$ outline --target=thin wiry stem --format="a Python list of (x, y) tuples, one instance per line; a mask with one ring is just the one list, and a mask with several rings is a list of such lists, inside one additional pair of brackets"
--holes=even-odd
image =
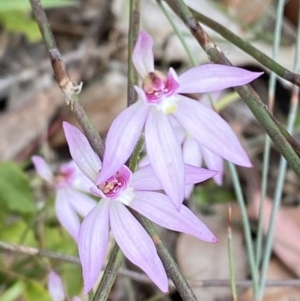
[(280, 77), (296, 85), (300, 86), (300, 75), (294, 72), (289, 71), (272, 59), (256, 48), (249, 43), (239, 37), (223, 26), (217, 22), (198, 12), (192, 10), (194, 15), (199, 21), (212, 29), (223, 37), (248, 54), (270, 70), (275, 73)]
[(67, 104), (71, 103), (71, 107), (75, 115), (92, 147), (101, 159), (104, 151), (104, 143), (100, 136), (90, 121), (86, 113), (83, 108), (78, 101), (78, 94), (80, 93), (82, 84), (77, 85), (71, 81), (68, 74), (60, 53), (58, 49), (48, 21), (47, 17), (43, 8), (39, 0), (30, 0), (33, 12), (43, 37), (44, 42), (49, 52), (52, 66), (54, 73), (56, 79), (58, 84), (65, 96)]
[(118, 272), (120, 268), (124, 258), (124, 256), (118, 245), (117, 246), (116, 242), (110, 254), (109, 260), (105, 268), (104, 273), (102, 277), (99, 285), (92, 300), (93, 301), (105, 301), (107, 300), (110, 293), (112, 287), (118, 274)]
[[(263, 226), (264, 208), (267, 186), (269, 166), (271, 145), (271, 141), (268, 135), (266, 138), (264, 151), (263, 166), (261, 187), (261, 193), (259, 211), (259, 218), (257, 234), (257, 242), (256, 257), (257, 267), (259, 267), (260, 260), (261, 256), (262, 246), (263, 230)], [(273, 46), (272, 60), (276, 61), (278, 54), (278, 50), (280, 46), (281, 35), (281, 31), (283, 20), (283, 14), (285, 2), (284, 0), (279, 0), (277, 8), (277, 12), (275, 32)], [(268, 100), (268, 106), (270, 111), (273, 111), (275, 97), (276, 81), (276, 76), (274, 72), (271, 72), (270, 77), (269, 83)]]
[(229, 164), (229, 168), (233, 177), (233, 183), (239, 206), (241, 210), (244, 233), (245, 237), (249, 263), (253, 282), (253, 286), (254, 296), (257, 296), (258, 290), (258, 275), (256, 267), (255, 260), (253, 244), (251, 235), (251, 231), (248, 217), (245, 203), (241, 187), (239, 184), (239, 180), (237, 172), (235, 166), (231, 163), (227, 163)]
[(157, 2), (164, 14), (168, 20), (173, 29), (175, 33), (179, 39), (186, 52), (189, 59), (193, 66), (197, 66), (197, 62), (186, 43), (184, 38), (181, 32), (177, 27), (175, 23), (167, 10), (164, 3), (160, 0), (157, 0)]
[(132, 104), (137, 101), (137, 95), (135, 91), (134, 86), (138, 84), (138, 74), (133, 64), (132, 59), (132, 55), (139, 31), (140, 25), (140, 0), (130, 0), (130, 13), (129, 22), (128, 45), (128, 75), (127, 98), (127, 102), (128, 106)]
[[(278, 176), (274, 196), (274, 200), (270, 217), (268, 228), (268, 233), (266, 241), (266, 245), (262, 263), (261, 278), (259, 296), (262, 300), (265, 285), (266, 281), (266, 275), (272, 250), (275, 229), (276, 219), (277, 214), (280, 207), (283, 189), (286, 171), (287, 167), (287, 162), (282, 156), (280, 160), (279, 167)], [(295, 123), (297, 115), (299, 104), (299, 87), (294, 86), (292, 91), (291, 102), (291, 106), (288, 118), (287, 129), (288, 132), (293, 133)], [(298, 54), (300, 50), (300, 7), (299, 5), (298, 20), (297, 40), (296, 51), (296, 55), (295, 59), (294, 70), (297, 71), (300, 69), (300, 60)]]
[[(78, 265), (81, 263), (78, 257), (48, 250), (43, 250), (35, 248), (22, 245), (18, 245), (0, 241), (0, 249), (5, 252), (15, 252), (30, 256), (34, 256), (47, 257), (47, 258), (71, 263)], [(191, 281), (191, 285), (194, 287), (229, 287), (231, 284), (231, 280), (227, 279), (208, 279), (204, 280)], [(275, 280), (266, 280), (265, 287), (300, 287), (300, 279), (279, 279)], [(131, 271), (124, 269), (120, 268), (118, 275), (128, 277), (138, 282), (143, 283), (152, 283), (149, 277), (142, 273)], [(246, 288), (252, 286), (252, 280), (236, 280), (236, 287), (242, 287)], [(18, 277), (20, 275), (15, 275)]]
[[(286, 159), (298, 176), (300, 176), (300, 160), (299, 156), (300, 150), (300, 146), (278, 122), (272, 115), (272, 114), (263, 103), (257, 94), (250, 85), (245, 85), (243, 86), (234, 88), (245, 102), (261, 125), (262, 125), (280, 152)], [(198, 42), (207, 54), (210, 60), (216, 63), (231, 66), (231, 64), (222, 51), (218, 48), (210, 37), (203, 29), (182, 0), (166, 0), (166, 1), (185, 23)]]
[(235, 276), (234, 260), (233, 247), (233, 242), (231, 226), (232, 216), (232, 209), (229, 203), (228, 206), (228, 228), (227, 230), (228, 234), (227, 239), (228, 249), (228, 253), (229, 265), (230, 275), (231, 289), (232, 297), (233, 301), (237, 301), (236, 278), (235, 280)]
[(131, 211), (132, 213), (146, 230), (151, 237), (156, 247), (158, 254), (162, 261), (165, 269), (169, 277), (173, 282), (177, 289), (181, 297), (185, 301), (198, 301), (194, 294), (191, 288), (181, 273), (177, 264), (163, 244), (157, 232), (152, 224), (148, 219), (144, 217), (132, 210)]

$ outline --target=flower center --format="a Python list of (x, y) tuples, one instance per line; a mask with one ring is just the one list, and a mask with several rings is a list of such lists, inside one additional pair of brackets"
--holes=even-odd
[(176, 103), (178, 99), (175, 94), (178, 87), (179, 87), (179, 83), (177, 79), (177, 76), (174, 70), (170, 71), (168, 76), (165, 76), (161, 71), (155, 70), (154, 72), (150, 72), (144, 79), (142, 86), (144, 92), (146, 96), (146, 102), (149, 104), (155, 105), (157, 109), (161, 111), (166, 114), (169, 114), (175, 111), (177, 107)]
[(119, 176), (119, 172), (117, 172), (114, 176), (110, 177), (105, 183), (101, 184), (98, 186), (101, 191), (109, 198), (113, 198), (117, 197), (120, 193), (122, 191), (126, 188), (127, 188), (127, 185), (122, 184), (122, 182)]
[(142, 85), (143, 89), (147, 96), (149, 103), (156, 103), (160, 101), (160, 99), (164, 94), (169, 92), (168, 84), (168, 80), (167, 78), (162, 72), (155, 70), (154, 72), (150, 72), (146, 77), (144, 80)]
[(131, 187), (129, 187), (129, 182), (132, 174), (130, 170), (125, 166), (123, 166), (115, 175), (111, 177), (102, 184), (98, 185), (98, 187), (108, 199), (115, 200), (117, 200), (127, 205), (130, 203), (134, 196), (133, 191)]

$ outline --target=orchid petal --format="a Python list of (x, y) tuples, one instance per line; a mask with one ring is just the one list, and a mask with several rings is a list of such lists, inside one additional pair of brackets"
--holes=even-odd
[(145, 216), (155, 223), (161, 226), (172, 230), (181, 232), (192, 235), (204, 241), (211, 242), (217, 242), (216, 238), (213, 234), (204, 223), (199, 220), (186, 206), (182, 205), (179, 211), (172, 205), (168, 197), (162, 193), (154, 192), (135, 192), (135, 199), (130, 203), (130, 207), (137, 211), (141, 214)]
[(104, 191), (102, 191), (96, 186), (94, 186), (90, 188), (90, 192), (95, 196), (99, 197), (100, 198), (106, 198), (106, 195), (102, 192)]
[(110, 214), (111, 228), (116, 241), (122, 250), (124, 254), (131, 262), (140, 267), (163, 292), (168, 293), (168, 279), (162, 263), (157, 254), (157, 252), (153, 242), (147, 233), (132, 215), (125, 206), (118, 202), (112, 202), (111, 207)]
[[(188, 164), (200, 167), (201, 165), (202, 160), (202, 156), (199, 145), (198, 144), (194, 138), (187, 136), (183, 144), (183, 153), (184, 163), (188, 163)], [(191, 185), (186, 185), (185, 188), (185, 199), (188, 199), (193, 191), (194, 186), (193, 184)]]
[(171, 95), (175, 94), (180, 86), (180, 81), (176, 72), (173, 68), (170, 68), (168, 74), (168, 85), (169, 91), (173, 94)]
[(224, 169), (224, 162), (223, 158), (218, 155), (217, 155), (204, 147), (202, 147), (203, 156), (207, 167), (210, 169), (216, 170), (220, 172), (219, 173), (213, 177), (214, 180), (218, 185), (222, 185), (222, 181)]
[(135, 67), (137, 71), (142, 78), (146, 78), (147, 74), (154, 71), (154, 57), (152, 47), (153, 49), (153, 40), (151, 36), (147, 33), (145, 31), (141, 31), (139, 34), (133, 53), (132, 60)]
[(99, 158), (95, 153), (91, 147), (87, 139), (81, 131), (76, 127), (67, 122), (63, 122), (63, 127), (66, 139), (69, 146), (70, 153), (73, 159), (76, 163), (80, 170), (94, 183), (95, 183), (98, 174), (101, 167), (101, 162)]
[(183, 148), (182, 152), (183, 152), (184, 163), (187, 164), (199, 167), (201, 166), (202, 158), (201, 150), (199, 147), (199, 145), (195, 139), (191, 137), (187, 137), (184, 142), (183, 144)]
[(78, 237), (78, 235), (80, 227), (80, 221), (73, 207), (70, 203), (70, 196), (72, 196), (72, 190), (67, 188), (65, 189), (59, 189), (58, 188), (56, 197), (55, 206), (56, 214), (58, 219), (61, 224), (74, 239), (77, 243)]
[(147, 97), (143, 89), (139, 88), (138, 86), (134, 86), (134, 88), (138, 96), (138, 98), (140, 101), (141, 102), (145, 105), (148, 105), (148, 102)]
[(84, 217), (97, 205), (97, 202), (93, 199), (87, 195), (79, 191), (73, 190), (69, 189), (71, 190), (68, 190), (68, 194), (69, 202), (78, 214)]
[(225, 120), (224, 120), (216, 113), (211, 109), (201, 103), (180, 95), (180, 99), (177, 104), (178, 108), (173, 114), (182, 125), (194, 138), (202, 146), (204, 146), (216, 154), (235, 164), (247, 167), (253, 167), (248, 156), (244, 150), (235, 134)]
[(177, 93), (202, 93), (218, 91), (231, 87), (241, 86), (250, 82), (257, 78), (263, 74), (263, 72), (253, 72), (240, 68), (229, 66), (214, 64), (207, 64), (199, 66), (190, 69), (179, 76), (180, 86)]
[(49, 166), (43, 158), (39, 156), (33, 156), (31, 159), (33, 163), (36, 170), (40, 177), (50, 184), (53, 183), (53, 174)]
[(64, 301), (65, 299), (65, 295), (63, 285), (61, 279), (55, 272), (51, 271), (49, 274), (48, 279), (48, 290), (51, 297), (53, 301)]
[(73, 188), (86, 192), (90, 193), (90, 189), (94, 184), (86, 175), (82, 173), (82, 172), (78, 167), (75, 161), (73, 161), (73, 160), (69, 162), (61, 165), (60, 170), (61, 173), (65, 175), (68, 180), (68, 181)]
[(130, 186), (135, 190), (159, 190), (163, 189), (161, 182), (158, 179), (151, 165), (146, 166), (139, 169), (135, 172), (133, 174), (130, 182)]
[(218, 174), (218, 171), (206, 169), (191, 165), (185, 164), (185, 174), (186, 172), (185, 184), (188, 185), (202, 182)]
[(145, 128), (145, 134), (146, 146), (149, 159), (157, 177), (161, 182), (166, 193), (174, 203), (177, 208), (179, 209), (182, 203), (184, 196), (184, 166), (180, 144), (175, 135), (173, 127), (171, 125), (167, 115), (161, 113), (152, 108), (148, 117)]
[(142, 168), (150, 164), (149, 158), (147, 155), (143, 157), (139, 162), (139, 167)]
[(88, 293), (92, 288), (99, 277), (104, 260), (108, 244), (109, 234), (109, 209), (110, 201), (103, 199), (98, 204), (87, 216), (83, 221), (80, 230), (79, 234), (78, 245), (79, 255), (81, 263), (84, 282), (84, 293)]
[(127, 108), (119, 114), (112, 124), (107, 135), (106, 142), (106, 149), (103, 160), (103, 167), (97, 180), (97, 185), (104, 183), (107, 179), (115, 174), (124, 164), (131, 154), (141, 134), (148, 113), (149, 107), (144, 105), (141, 101), (139, 101)]
[(190, 197), (194, 189), (194, 185), (186, 185), (185, 187), (185, 191), (184, 195), (186, 200), (188, 200)]
[[(133, 173), (130, 183), (130, 186), (136, 191), (147, 191), (159, 190), (163, 189), (163, 185), (158, 179), (151, 165), (147, 165)], [(185, 181), (185, 185), (189, 185), (202, 182), (216, 175), (219, 171), (210, 170), (186, 164), (184, 165)]]

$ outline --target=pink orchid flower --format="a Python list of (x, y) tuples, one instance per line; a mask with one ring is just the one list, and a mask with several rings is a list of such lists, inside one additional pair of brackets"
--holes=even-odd
[[(100, 202), (85, 218), (82, 223), (78, 241), (79, 255), (83, 271), (84, 287), (84, 293), (90, 291), (98, 278), (105, 258), (109, 237), (109, 231), (111, 230), (116, 241), (127, 258), (142, 269), (163, 292), (168, 292), (168, 280), (161, 261), (158, 256), (153, 241), (128, 209), (130, 207), (159, 225), (172, 230), (186, 233), (208, 242), (216, 242), (216, 238), (208, 228), (186, 207), (182, 206), (180, 212), (175, 208), (166, 195), (155, 191), (163, 189), (151, 166), (149, 165), (133, 173), (124, 165), (112, 176), (100, 184), (96, 184), (102, 165), (100, 159), (94, 152), (85, 136), (75, 127), (65, 121), (63, 127), (72, 158), (81, 170), (96, 185), (90, 190), (93, 194), (101, 198)], [(187, 185), (202, 181), (214, 176), (217, 172), (186, 165), (185, 169)]]
[[(71, 299), (67, 299), (65, 295), (64, 290), (63, 284), (61, 279), (55, 272), (51, 271), (49, 274), (48, 279), (48, 290), (51, 297), (53, 301), (67, 301)], [(81, 301), (80, 298), (76, 297), (70, 300), (73, 301)]]
[(80, 225), (80, 220), (78, 215), (84, 217), (95, 207), (96, 203), (93, 199), (82, 192), (90, 192), (90, 188), (93, 184), (79, 169), (76, 164), (72, 161), (66, 164), (62, 164), (57, 174), (53, 174), (49, 166), (41, 156), (33, 156), (32, 161), (39, 176), (49, 184), (54, 186), (56, 191), (55, 204), (55, 208), (57, 217), (62, 226), (68, 231), (75, 241), (77, 241)]
[(102, 183), (117, 172), (130, 156), (144, 128), (145, 131), (145, 143), (150, 162), (167, 195), (171, 198), (177, 208), (180, 208), (184, 195), (185, 176), (184, 169), (184, 162), (180, 142), (171, 124), (172, 119), (176, 119), (181, 125), (198, 143), (214, 153), (238, 165), (249, 167), (253, 166), (229, 125), (216, 113), (206, 106), (183, 95), (183, 93), (203, 93), (217, 91), (230, 87), (246, 84), (259, 77), (262, 73), (251, 72), (240, 68), (214, 64), (208, 64), (192, 68), (179, 76), (171, 67), (167, 76), (154, 68), (153, 43), (151, 36), (142, 31), (139, 35), (133, 54), (133, 62), (139, 74), (143, 80), (142, 88), (135, 87), (139, 96), (139, 100), (119, 114), (110, 127), (106, 141), (106, 150), (103, 161), (103, 167), (96, 184)]

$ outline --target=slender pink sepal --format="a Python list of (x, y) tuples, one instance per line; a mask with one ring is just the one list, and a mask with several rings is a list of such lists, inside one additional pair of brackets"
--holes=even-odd
[(55, 272), (51, 271), (49, 274), (48, 279), (48, 290), (51, 297), (53, 301), (64, 301), (65, 299), (65, 295), (63, 285), (61, 279)]
[(145, 126), (145, 139), (148, 156), (152, 166), (166, 193), (173, 202), (175, 206), (179, 209), (184, 199), (184, 187), (185, 183), (184, 166), (181, 148), (172, 126), (169, 121), (168, 116), (157, 111), (152, 107)]
[(99, 158), (95, 153), (91, 147), (87, 139), (81, 131), (76, 127), (67, 122), (63, 122), (63, 127), (67, 142), (69, 147), (70, 153), (73, 159), (76, 163), (80, 170), (94, 183), (95, 183), (99, 172), (101, 168), (101, 162)]
[[(201, 149), (199, 145), (196, 141), (196, 140), (191, 137), (186, 137), (184, 140), (182, 149), (183, 151), (183, 156), (185, 165), (186, 164), (194, 165), (195, 166), (200, 167), (202, 162), (202, 158)], [(188, 199), (193, 191), (194, 186), (193, 184), (191, 185), (186, 185), (185, 188), (185, 199)]]
[(34, 165), (36, 170), (40, 177), (50, 184), (53, 183), (53, 174), (49, 166), (43, 158), (39, 156), (32, 156), (32, 158), (31, 159)]
[(97, 185), (104, 183), (109, 178), (115, 174), (125, 163), (131, 154), (141, 135), (148, 113), (149, 107), (143, 105), (142, 101), (139, 101), (121, 112), (113, 122), (107, 135), (105, 152), (103, 160), (103, 167), (97, 180)]
[(214, 64), (207, 64), (199, 66), (190, 69), (179, 76), (180, 86), (177, 93), (202, 93), (218, 91), (223, 90), (230, 87), (240, 86), (249, 83), (263, 74), (263, 72), (253, 72), (240, 68), (229, 66)]
[(179, 212), (172, 204), (167, 196), (161, 193), (155, 192), (136, 192), (136, 196), (134, 200), (130, 203), (130, 207), (137, 211), (151, 220), (155, 223), (161, 226), (172, 230), (181, 232), (192, 235), (204, 241), (216, 243), (217, 239), (204, 223), (199, 220), (186, 206), (182, 205)]
[(153, 44), (153, 40), (151, 36), (146, 32), (142, 30), (139, 34), (133, 53), (132, 59), (135, 67), (139, 74), (142, 78), (145, 78), (149, 72), (153, 72), (154, 70), (154, 65)]
[(157, 252), (153, 242), (147, 233), (123, 204), (116, 202), (111, 202), (110, 218), (112, 231), (117, 243), (120, 247), (127, 258), (143, 270), (160, 289), (163, 293), (168, 293), (168, 279), (162, 263), (157, 254)]
[(70, 198), (72, 195), (72, 189), (66, 188), (64, 189), (58, 189), (57, 191), (55, 205), (56, 214), (58, 219), (61, 224), (73, 238), (77, 243), (78, 240), (78, 235), (80, 227), (80, 221), (73, 206), (71, 204), (72, 198)]
[(130, 186), (134, 188), (134, 190), (159, 190), (163, 189), (163, 187), (161, 183), (158, 179), (151, 165), (147, 165), (139, 169), (134, 173), (133, 174), (131, 179)]
[(203, 156), (207, 167), (210, 169), (219, 171), (218, 174), (213, 177), (213, 178), (217, 185), (222, 185), (223, 174), (224, 170), (224, 161), (222, 157), (212, 152), (204, 147), (202, 147)]
[(181, 124), (193, 137), (200, 145), (205, 147), (216, 154), (235, 164), (247, 167), (252, 167), (252, 165), (249, 158), (232, 129), (225, 120), (221, 118), (218, 114), (211, 109), (200, 103), (180, 95), (180, 99), (177, 104), (178, 108), (173, 114), (175, 117)]
[(109, 234), (109, 201), (102, 199), (98, 204), (87, 216), (83, 221), (80, 230), (79, 234), (78, 245), (79, 255), (81, 263), (84, 282), (84, 293), (88, 293), (92, 289), (96, 282), (100, 274), (102, 266), (104, 261), (107, 248), (108, 244)]

